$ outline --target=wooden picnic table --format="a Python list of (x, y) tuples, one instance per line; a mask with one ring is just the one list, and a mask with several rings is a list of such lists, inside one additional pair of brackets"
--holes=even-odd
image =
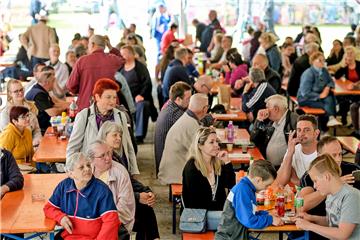
[(247, 119), (246, 112), (245, 114), (242, 110), (242, 99), (240, 98), (231, 98), (230, 101), (230, 108), (227, 112), (226, 114), (212, 114), (212, 115), (216, 120), (221, 121), (246, 121)]
[(349, 85), (350, 87), (353, 83), (351, 81), (347, 80), (337, 79), (339, 80), (335, 80), (335, 89), (333, 89), (334, 95), (336, 96), (353, 95), (360, 95), (360, 90), (353, 90), (349, 89)]
[[(263, 160), (264, 158), (261, 153), (259, 149), (256, 147), (246, 147), (247, 151), (244, 155), (242, 151), (242, 146), (239, 146), (243, 144), (247, 145), (250, 144), (250, 136), (247, 130), (242, 128), (238, 129), (239, 128), (235, 128), (235, 136), (234, 145), (232, 150), (229, 154), (230, 159), (233, 164), (249, 164), (250, 162), (250, 156), (253, 157), (253, 160)], [(226, 138), (226, 129), (216, 129), (216, 131), (217, 135), (221, 142), (222, 143), (228, 143), (228, 142)], [(231, 157), (231, 155), (239, 155), (239, 157)], [(249, 156), (244, 156), (247, 155)]]
[[(249, 229), (250, 232), (279, 232), (279, 239), (283, 239), (283, 236), (282, 236), (284, 232), (293, 232), (304, 231), (304, 230), (297, 228), (295, 224), (286, 224), (282, 226), (269, 226), (263, 229)], [(271, 205), (269, 206), (257, 206), (257, 210), (262, 210), (274, 212), (275, 210), (275, 201), (271, 201)], [(286, 209), (292, 209), (293, 207), (293, 202), (289, 202), (291, 203), (286, 203), (285, 206)], [(306, 231), (305, 232), (304, 240), (308, 240), (309, 238), (309, 233), (310, 232)]]
[(337, 136), (336, 138), (338, 139), (341, 144), (342, 144), (343, 148), (347, 150), (353, 154), (356, 154), (356, 152), (358, 148), (360, 141), (356, 138), (352, 136)]
[(49, 127), (41, 140), (41, 141), (38, 148), (33, 157), (33, 161), (36, 162), (45, 162), (49, 163), (56, 162), (65, 162), (66, 160), (66, 148), (68, 143), (68, 139), (61, 140), (56, 136), (52, 133), (52, 127)]
[[(24, 177), (24, 187), (22, 190), (6, 193), (1, 201), (0, 208), (1, 218), (0, 233), (8, 233), (12, 234), (21, 233), (32, 233), (37, 232), (41, 233), (52, 232), (56, 224), (54, 220), (46, 218), (43, 211), (43, 207), (50, 197), (60, 181), (66, 178), (66, 174), (26, 174)], [(33, 195), (42, 196), (43, 200), (33, 200)]]
[[(250, 136), (247, 130), (243, 128), (235, 128), (235, 140), (233, 141), (243, 141), (245, 140), (250, 141)], [(216, 131), (217, 137), (220, 139), (221, 143), (226, 143), (228, 142), (226, 134), (227, 129), (222, 128), (224, 129), (217, 128)]]

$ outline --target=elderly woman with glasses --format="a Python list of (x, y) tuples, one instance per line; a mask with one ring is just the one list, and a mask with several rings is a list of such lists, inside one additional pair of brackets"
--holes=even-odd
[(310, 57), (310, 61), (311, 67), (306, 70), (301, 76), (300, 85), (297, 95), (297, 99), (300, 107), (306, 106), (316, 108), (320, 108), (325, 110), (326, 117), (328, 120), (326, 126), (321, 126), (321, 130), (325, 130), (329, 127), (341, 124), (335, 119), (336, 110), (335, 109), (336, 105), (336, 101), (334, 96), (331, 91), (335, 86), (334, 82), (325, 66), (325, 59), (323, 53), (319, 52), (314, 52)]
[(78, 151), (87, 151), (90, 143), (94, 141), (97, 137), (98, 132), (100, 128), (105, 122), (110, 121), (115, 122), (121, 125), (123, 130), (122, 147), (129, 163), (127, 168), (131, 175), (139, 174), (135, 153), (131, 139), (130, 133), (128, 127), (127, 118), (125, 113), (116, 108), (117, 100), (117, 93), (119, 90), (119, 86), (114, 80), (103, 78), (97, 81), (94, 87), (93, 94), (95, 101), (90, 107), (84, 109), (78, 113), (75, 119), (74, 126), (67, 148), (67, 157)]
[[(153, 207), (156, 200), (155, 195), (148, 186), (144, 186), (141, 182), (133, 178), (131, 178), (132, 187), (135, 197), (136, 206), (135, 217), (134, 231), (137, 232), (137, 239), (155, 239), (159, 238), (159, 233), (158, 229), (156, 216)], [(117, 162), (121, 163), (124, 167), (128, 168), (128, 162), (124, 153), (124, 149), (122, 149), (122, 139), (123, 131), (120, 125), (113, 122), (105, 122), (102, 126), (98, 134), (98, 139), (105, 142), (112, 150), (112, 159)], [(89, 148), (93, 150), (93, 147)]]
[(4, 130), (0, 135), (0, 146), (11, 152), (18, 164), (30, 164), (32, 160), (33, 152), (34, 152), (32, 142), (32, 134), (29, 128), (30, 122), (30, 114), (29, 109), (23, 106), (13, 106), (10, 110), (10, 121)]
[(183, 190), (182, 195), (185, 207), (220, 211), (222, 210), (226, 199), (226, 189), (231, 189), (235, 184), (235, 175), (232, 164), (225, 151), (220, 151), (220, 149), (215, 129), (204, 127), (197, 131), (190, 153), (190, 157), (183, 170), (183, 178), (182, 182), (183, 186)]
[[(119, 230), (119, 239), (129, 239), (129, 234), (132, 230), (134, 224), (135, 210), (135, 199), (129, 175), (127, 169), (119, 163), (112, 160), (113, 151), (111, 147), (101, 140), (97, 140), (89, 146), (87, 154), (92, 162), (92, 167), (94, 176), (103, 181), (107, 185), (108, 185), (113, 195), (113, 198), (118, 211), (119, 218), (122, 224)], [(107, 124), (111, 122), (106, 122), (102, 127)]]
[(108, 186), (98, 179), (93, 176), (90, 159), (82, 153), (75, 153), (67, 159), (65, 169), (67, 173), (68, 177), (58, 184), (49, 200), (44, 207), (44, 212), (46, 217), (55, 220), (57, 224), (61, 225), (64, 229), (61, 234), (62, 239), (104, 239), (113, 240), (118, 239), (118, 229), (120, 222), (112, 194)]
[(38, 146), (42, 136), (37, 117), (38, 114), (38, 110), (33, 102), (25, 100), (24, 93), (24, 88), (19, 80), (12, 79), (7, 82), (7, 103), (5, 107), (0, 114), (0, 130), (3, 131), (10, 121), (9, 113), (11, 108), (14, 106), (22, 106), (26, 107), (30, 110), (29, 115), (30, 113), (30, 124), (29, 126), (32, 132), (32, 136), (33, 146)]

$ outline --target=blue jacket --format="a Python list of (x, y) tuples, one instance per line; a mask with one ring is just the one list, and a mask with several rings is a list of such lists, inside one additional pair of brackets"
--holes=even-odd
[(66, 215), (69, 217), (73, 225), (72, 235), (65, 230), (62, 234), (62, 238), (67, 239), (117, 239), (118, 233), (118, 229), (120, 222), (118, 216), (117, 209), (115, 205), (111, 191), (106, 184), (92, 176), (92, 178), (84, 189), (78, 190), (73, 179), (67, 178), (61, 182), (59, 184), (54, 191), (53, 194), (44, 208), (45, 215), (49, 218), (53, 219), (60, 223), (61, 219)]
[(269, 66), (273, 69), (278, 73), (282, 72), (280, 71), (282, 66), (281, 58), (281, 54), (277, 45), (275, 43), (274, 45), (267, 49), (266, 50), (266, 55), (269, 60)]
[(191, 86), (193, 82), (190, 79), (186, 68), (179, 59), (175, 59), (174, 60), (170, 62), (165, 72), (163, 80), (162, 92), (165, 101), (169, 99), (169, 91), (171, 86), (175, 83), (179, 81), (183, 81), (189, 84)]
[(330, 86), (329, 87), (334, 89), (335, 85), (329, 73), (326, 68), (322, 68), (320, 71), (316, 70), (312, 65), (311, 67), (304, 71), (304, 72), (301, 76), (300, 85), (297, 96), (297, 99), (299, 103), (306, 101), (317, 101), (320, 99), (320, 95), (323, 90), (326, 86)]
[(256, 211), (256, 198), (255, 191), (256, 193), (256, 188), (248, 178), (249, 177), (244, 177), (239, 183), (232, 188), (229, 194), (227, 200), (231, 201), (233, 207), (235, 211), (235, 215), (238, 221), (243, 225), (248, 228), (257, 229), (261, 229), (271, 225), (273, 220), (273, 216), (269, 215), (267, 211)]

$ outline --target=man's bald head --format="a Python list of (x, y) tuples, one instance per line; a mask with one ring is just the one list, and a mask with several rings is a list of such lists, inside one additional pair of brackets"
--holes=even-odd
[(205, 75), (199, 77), (196, 83), (197, 87), (197, 91), (200, 93), (209, 94), (213, 85), (213, 81), (212, 77)]
[(208, 109), (208, 98), (206, 94), (198, 93), (195, 94), (191, 96), (189, 105), (188, 109), (192, 111), (198, 118), (199, 120), (203, 118), (206, 114)]
[(263, 70), (263, 71), (267, 68), (269, 63), (268, 60), (267, 56), (264, 54), (256, 54), (253, 58), (252, 63), (252, 67), (257, 68), (259, 68)]

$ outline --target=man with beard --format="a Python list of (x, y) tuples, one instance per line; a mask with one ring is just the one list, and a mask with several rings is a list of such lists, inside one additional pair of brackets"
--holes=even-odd
[(290, 181), (296, 185), (300, 184), (300, 179), (308, 169), (310, 164), (317, 156), (317, 139), (321, 131), (318, 128), (318, 123), (316, 117), (312, 115), (303, 115), (298, 118), (296, 130), (290, 132), (289, 137), (288, 144), (288, 148), (278, 172), (276, 180), (279, 184), (283, 186), (290, 182)]

